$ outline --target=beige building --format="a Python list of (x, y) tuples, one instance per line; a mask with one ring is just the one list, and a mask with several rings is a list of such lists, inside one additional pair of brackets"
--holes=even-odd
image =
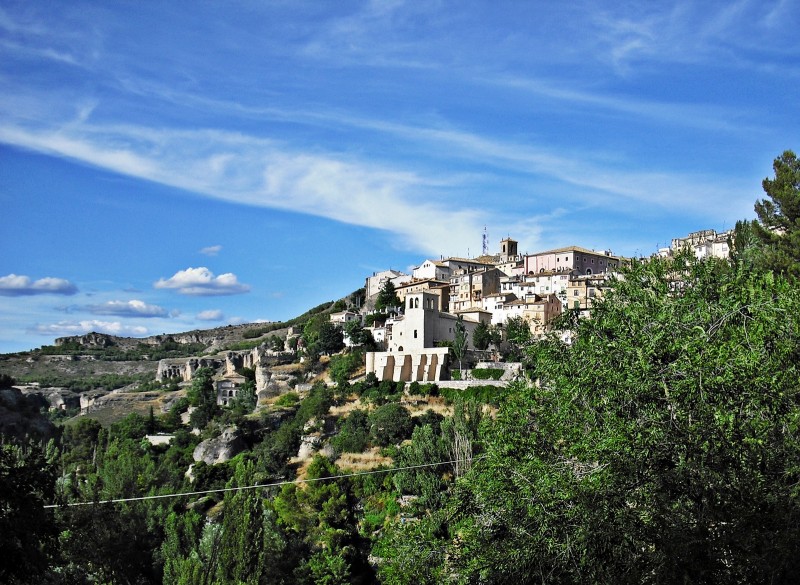
[(608, 287), (607, 283), (608, 275), (591, 275), (576, 277), (571, 279), (566, 292), (567, 296), (566, 307), (572, 310), (579, 310), (582, 316), (589, 316), (593, 303), (601, 297), (604, 291)]
[(712, 229), (693, 232), (682, 238), (674, 238), (669, 249), (663, 249), (659, 250), (659, 255), (666, 256), (671, 256), (683, 249), (691, 249), (698, 259), (713, 257), (727, 259), (730, 254), (728, 240), (731, 235), (730, 231), (719, 233)]
[(365, 288), (366, 298), (369, 299), (378, 294), (387, 280), (391, 280), (395, 288), (411, 280), (412, 277), (402, 272), (391, 269), (373, 273), (373, 275), (365, 279)]
[(483, 297), (500, 292), (500, 279), (505, 276), (498, 268), (484, 266), (483, 268), (472, 270), (456, 270), (450, 278), (450, 298), (449, 307), (451, 312), (458, 313), (471, 308), (483, 308)]
[(430, 278), (428, 279), (413, 279), (412, 281), (397, 287), (396, 292), (401, 302), (405, 301), (406, 297), (410, 294), (426, 291), (437, 295), (439, 298), (437, 305), (437, 309), (443, 312), (448, 312), (449, 304), (449, 292), (450, 286), (448, 281)]
[(553, 292), (545, 295), (538, 295), (534, 300), (527, 300), (522, 316), (530, 325), (531, 331), (533, 335), (538, 336), (543, 335), (549, 328), (553, 320), (562, 314), (563, 310), (563, 306), (561, 301)]
[(230, 406), (231, 402), (236, 398), (241, 387), (246, 381), (245, 377), (235, 373), (230, 373), (225, 375), (221, 378), (216, 380), (217, 398), (217, 404), (225, 407)]

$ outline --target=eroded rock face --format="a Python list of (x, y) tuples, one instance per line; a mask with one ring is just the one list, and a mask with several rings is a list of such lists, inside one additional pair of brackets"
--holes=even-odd
[(212, 465), (228, 461), (246, 448), (246, 444), (242, 438), (239, 430), (235, 427), (229, 427), (224, 429), (221, 435), (217, 437), (203, 441), (196, 447), (193, 453), (193, 458), (196, 462), (203, 461), (208, 465)]
[(170, 359), (163, 359), (159, 361), (158, 368), (156, 374), (156, 380), (160, 382), (176, 378), (184, 382), (188, 382), (192, 380), (194, 374), (198, 369), (206, 367), (216, 370), (223, 364), (223, 359), (219, 358), (191, 357), (192, 358)]
[(63, 337), (55, 339), (54, 343), (57, 347), (68, 343), (76, 343), (86, 347), (109, 347), (114, 345), (114, 337), (110, 335), (96, 332), (92, 332), (84, 335)]
[(312, 457), (319, 447), (321, 440), (321, 436), (316, 432), (315, 434), (305, 435), (301, 437), (301, 441), (297, 456), (298, 459), (304, 460)]

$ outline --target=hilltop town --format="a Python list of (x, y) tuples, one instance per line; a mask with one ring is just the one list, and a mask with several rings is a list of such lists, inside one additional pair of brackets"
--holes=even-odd
[[(471, 369), (477, 367), (503, 371), (502, 379), (507, 382), (520, 372), (509, 336), (521, 330), (528, 339), (543, 337), (557, 317), (568, 310), (584, 319), (590, 317), (593, 303), (602, 296), (619, 267), (629, 260), (606, 250), (594, 250), (573, 246), (534, 252), (521, 252), (515, 239), (505, 237), (491, 255), (485, 242), (483, 254), (474, 258), (425, 258), (408, 273), (389, 269), (365, 276), (364, 289), (325, 307), (321, 314), (333, 324), (334, 350), (356, 348), (363, 357), (363, 367), (355, 370), (359, 375), (373, 374), (377, 381), (460, 384), (452, 379), (472, 379)], [(112, 361), (111, 373), (115, 363), (126, 363), (124, 372), (162, 384), (189, 384), (200, 367), (214, 370), (218, 405), (229, 406), (248, 382), (242, 369), (252, 372), (256, 396), (262, 400), (285, 393), (314, 376), (289, 364), (307, 360), (307, 342), (303, 334), (304, 318), (286, 324), (229, 326), (211, 330), (136, 339), (94, 333), (57, 339), (46, 355), (25, 360), (29, 370), (17, 369), (10, 373), (30, 380), (40, 365), (51, 370), (86, 376), (85, 360), (91, 360), (95, 373), (110, 362), (94, 360), (101, 354)], [(41, 394), (51, 408), (81, 413), (98, 412), (116, 403), (141, 408), (153, 405), (139, 383), (110, 393), (107, 385), (77, 393), (58, 386), (49, 389), (38, 383), (21, 387), (27, 393)], [(668, 257), (688, 248), (697, 257), (728, 257), (730, 233), (705, 230), (674, 238), (669, 247), (660, 248), (654, 255)], [(453, 347), (461, 335), (465, 363), (456, 363)], [(162, 411), (169, 408), (170, 402), (155, 405)], [(155, 358), (158, 367), (148, 364)]]

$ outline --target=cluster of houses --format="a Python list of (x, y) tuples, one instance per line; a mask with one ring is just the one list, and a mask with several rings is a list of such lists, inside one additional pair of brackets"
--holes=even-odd
[[(409, 274), (393, 270), (377, 272), (366, 278), (367, 311), (388, 280), (392, 283), (400, 302), (396, 310), (369, 327), (375, 340), (385, 351), (367, 353), (367, 371), (372, 372), (381, 380), (430, 382), (444, 379), (447, 369), (448, 344), (454, 340), (457, 321), (460, 317), (467, 334), (468, 349), (473, 349), (472, 334), (480, 323), (502, 327), (511, 318), (522, 318), (527, 322), (534, 337), (544, 334), (553, 320), (567, 309), (577, 310), (581, 316), (589, 316), (593, 302), (602, 296), (608, 280), (625, 260), (607, 250), (595, 251), (574, 245), (530, 254), (519, 254), (517, 241), (507, 238), (500, 242), (500, 253), (471, 259), (459, 258), (426, 259)], [(667, 256), (689, 247), (700, 258), (709, 256), (728, 257), (728, 233), (705, 230), (672, 240), (671, 247), (659, 249), (658, 255)], [(353, 310), (332, 314), (331, 320), (340, 323), (363, 318)]]

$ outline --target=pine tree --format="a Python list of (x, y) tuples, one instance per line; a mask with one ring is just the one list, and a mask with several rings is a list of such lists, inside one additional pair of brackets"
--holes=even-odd
[(769, 198), (756, 201), (755, 208), (759, 220), (755, 225), (756, 234), (765, 245), (764, 258), (766, 267), (777, 273), (789, 275), (796, 278), (800, 276), (800, 164), (794, 152), (788, 150), (774, 160), (773, 166), (775, 175), (774, 179), (765, 178), (762, 185)]

